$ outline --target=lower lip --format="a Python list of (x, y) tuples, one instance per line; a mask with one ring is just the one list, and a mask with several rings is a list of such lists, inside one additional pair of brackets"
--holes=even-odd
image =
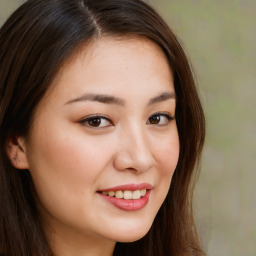
[(146, 206), (149, 200), (149, 198), (151, 190), (147, 190), (146, 194), (142, 197), (139, 199), (127, 199), (129, 200), (124, 199), (107, 196), (101, 193), (98, 193), (100, 196), (113, 205), (118, 208), (125, 211), (134, 211), (139, 210)]

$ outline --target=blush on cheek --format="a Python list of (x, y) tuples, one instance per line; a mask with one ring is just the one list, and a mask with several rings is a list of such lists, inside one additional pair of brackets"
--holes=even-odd
[(166, 175), (170, 175), (170, 173), (173, 173), (176, 168), (178, 162), (179, 156), (179, 143), (175, 142), (177, 143), (171, 143), (162, 148), (158, 148), (156, 158), (156, 162), (161, 163), (162, 168), (159, 169), (164, 170), (165, 173), (166, 171)]
[(77, 138), (74, 136), (64, 140), (60, 139), (49, 149), (45, 148), (45, 160), (50, 164), (49, 168), (58, 174), (62, 180), (65, 179), (67, 183), (72, 184), (78, 189), (80, 185), (84, 188), (87, 184), (91, 185), (105, 167), (108, 157), (110, 151), (103, 152), (102, 148), (107, 148), (99, 145), (95, 146), (95, 141), (92, 142), (89, 138), (81, 141), (81, 137)]

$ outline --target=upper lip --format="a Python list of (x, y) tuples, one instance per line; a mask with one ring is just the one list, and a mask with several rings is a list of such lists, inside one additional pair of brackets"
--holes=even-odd
[(100, 192), (105, 191), (124, 191), (126, 190), (133, 191), (145, 189), (151, 189), (154, 187), (151, 184), (147, 183), (143, 183), (139, 184), (129, 184), (121, 185), (113, 187), (100, 190), (99, 190)]

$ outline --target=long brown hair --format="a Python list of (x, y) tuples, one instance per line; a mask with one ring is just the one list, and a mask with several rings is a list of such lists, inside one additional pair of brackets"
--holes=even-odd
[(138, 241), (131, 243), (117, 243), (114, 255), (178, 256), (189, 255), (205, 255), (201, 249), (193, 219), (192, 204), (193, 181), (196, 176), (196, 167), (201, 155), (205, 134), (205, 128), (204, 117), (190, 65), (184, 52), (178, 40), (166, 23), (149, 5), (140, 0), (28, 0), (7, 20), (0, 30), (0, 178), (0, 251), (6, 255), (17, 256), (47, 256), (52, 254), (41, 227), (31, 188), (31, 179), (29, 171), (19, 171), (12, 166), (6, 152), (8, 140), (17, 136), (26, 136), (29, 132), (30, 127), (37, 104), (44, 96), (56, 74), (67, 59), (86, 43), (103, 36), (121, 37), (138, 35), (150, 39), (160, 46), (167, 57), (174, 76), (174, 83), (177, 100), (176, 113), (176, 118), (180, 142), (180, 153), (178, 162), (167, 197), (160, 209), (148, 234)]

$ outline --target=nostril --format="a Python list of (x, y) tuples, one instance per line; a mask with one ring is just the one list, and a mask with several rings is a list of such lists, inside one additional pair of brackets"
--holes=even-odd
[(152, 168), (153, 165), (154, 167), (155, 160), (153, 156), (149, 146), (148, 147), (145, 137), (144, 139), (145, 134), (138, 134), (139, 127), (134, 133), (132, 136), (128, 136), (128, 134), (127, 133), (125, 139), (124, 137), (120, 138), (119, 150), (114, 157), (114, 167), (118, 170), (126, 170), (139, 172), (143, 172), (147, 171)]

